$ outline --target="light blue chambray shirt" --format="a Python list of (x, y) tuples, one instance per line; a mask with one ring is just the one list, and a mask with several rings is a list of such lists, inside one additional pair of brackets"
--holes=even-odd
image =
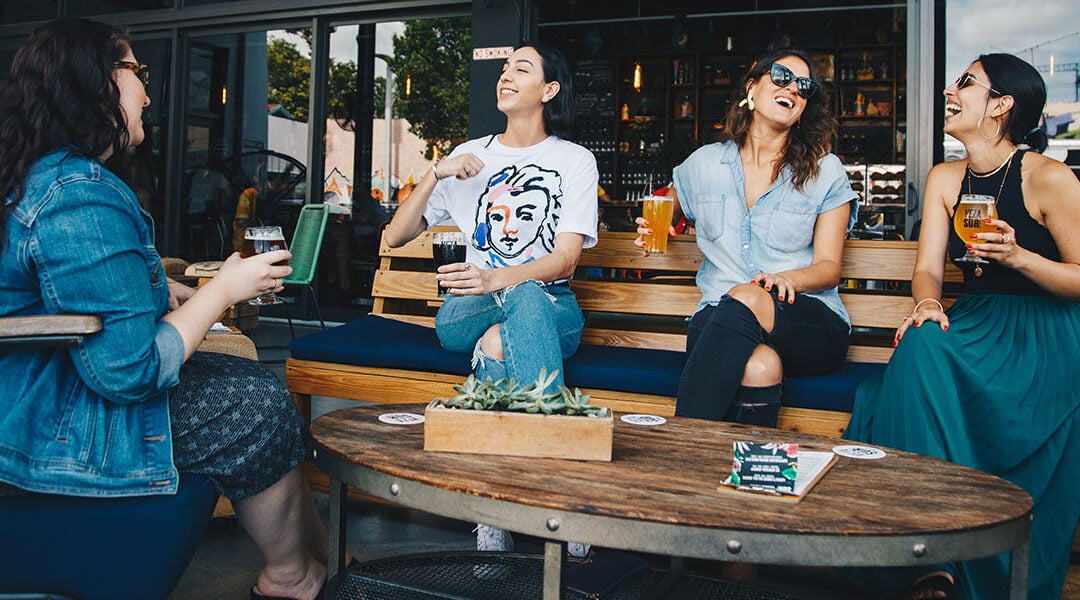
[[(703, 297), (697, 309), (716, 303), (735, 285), (749, 282), (753, 276), (761, 272), (774, 273), (808, 267), (813, 261), (813, 233), (818, 215), (850, 202), (849, 232), (857, 217), (857, 201), (842, 164), (835, 155), (829, 154), (820, 161), (819, 175), (806, 183), (802, 191), (796, 190), (791, 182), (791, 166), (785, 167), (776, 181), (747, 211), (743, 170), (737, 144), (731, 141), (707, 145), (697, 150), (674, 170), (673, 177), (681, 208), (688, 218), (695, 223), (697, 243), (705, 257), (695, 279)], [(850, 320), (835, 288), (807, 295), (818, 298), (850, 325)]]

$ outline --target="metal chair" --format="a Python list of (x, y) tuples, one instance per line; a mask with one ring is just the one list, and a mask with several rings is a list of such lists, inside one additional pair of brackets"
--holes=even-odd
[[(324, 204), (306, 204), (301, 210), (289, 249), (293, 256), (289, 263), (293, 270), (292, 274), (281, 282), (286, 286), (304, 286), (309, 292), (322, 328), (326, 327), (315, 291), (311, 285), (315, 278), (317, 265), (326, 228), (330, 208)], [(291, 337), (295, 337), (289, 306), (286, 303), (286, 316), (289, 324)]]
[[(33, 493), (0, 496), (0, 528), (5, 542), (0, 545), (0, 598), (78, 598), (82, 600), (166, 599), (182, 575), (202, 539), (219, 494), (208, 478), (195, 475), (184, 475), (176, 494), (117, 498), (81, 497)], [(59, 351), (81, 344), (84, 339), (102, 330), (99, 317), (84, 315), (47, 315), (0, 318), (0, 355), (46, 350)]]

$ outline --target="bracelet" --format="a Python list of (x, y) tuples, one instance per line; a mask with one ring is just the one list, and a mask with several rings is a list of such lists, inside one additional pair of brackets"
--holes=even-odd
[(431, 168), (433, 174), (437, 182), (442, 180), (437, 171), (437, 167), (439, 163), (439, 159), (435, 159), (432, 163)]
[(917, 303), (913, 309), (912, 316), (916, 314), (924, 303), (929, 302), (936, 304), (939, 310), (944, 313), (945, 309), (940, 301), (934, 298), (925, 298)]

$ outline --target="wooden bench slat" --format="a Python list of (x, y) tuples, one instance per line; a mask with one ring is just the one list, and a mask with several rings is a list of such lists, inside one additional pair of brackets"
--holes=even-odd
[(605, 281), (579, 281), (575, 280), (570, 283), (579, 304), (584, 311), (600, 311), (616, 313), (661, 316), (688, 316), (693, 312), (701, 298), (700, 292), (694, 286), (647, 283), (628, 283)]
[(583, 250), (578, 264), (582, 267), (594, 266), (608, 268), (695, 272), (701, 263), (702, 257), (694, 236), (669, 236), (667, 253), (644, 256), (643, 251), (632, 243), (638, 237), (632, 233), (605, 232), (602, 237), (602, 242), (592, 248)]
[(603, 346), (612, 346), (655, 349), (681, 352), (685, 350), (685, 333), (681, 334), (671, 333), (592, 328), (586, 327), (582, 335), (582, 343)]

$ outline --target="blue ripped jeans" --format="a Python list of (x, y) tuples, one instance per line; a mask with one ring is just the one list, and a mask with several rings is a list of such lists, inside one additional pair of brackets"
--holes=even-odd
[[(511, 376), (521, 383), (532, 383), (538, 378), (541, 367), (560, 371), (552, 385), (563, 385), (563, 360), (575, 352), (580, 342), (584, 319), (573, 293), (567, 284), (545, 286), (531, 280), (482, 296), (453, 296), (446, 299), (435, 318), (436, 332), (442, 345), (448, 349), (461, 352), (473, 351), (473, 368), (475, 376), (482, 380), (489, 376), (493, 381)], [(480, 337), (494, 324), (499, 324), (504, 356), (502, 361), (483, 354), (479, 345)]]

